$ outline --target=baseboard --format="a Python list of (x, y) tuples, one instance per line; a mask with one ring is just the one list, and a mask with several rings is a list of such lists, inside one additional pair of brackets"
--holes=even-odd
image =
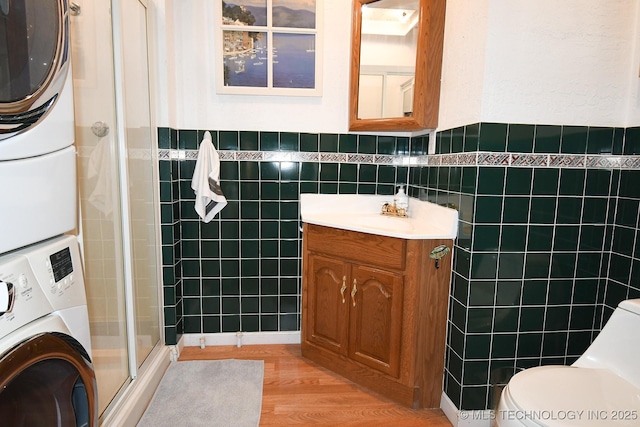
[(101, 421), (100, 425), (103, 427), (135, 427), (142, 416), (171, 361), (172, 355), (175, 351), (174, 347), (164, 346), (159, 349), (146, 366), (144, 372), (131, 382), (124, 393), (120, 395), (115, 405), (109, 409), (108, 413)]
[(185, 347), (200, 346), (245, 345), (274, 344), (301, 344), (301, 335), (300, 331), (291, 331), (289, 332), (251, 332), (229, 333), (199, 334), (182, 334), (183, 343)]
[(170, 359), (173, 363), (174, 362), (178, 360), (181, 353), (185, 346), (185, 339), (183, 334), (176, 345), (171, 347), (171, 352)]
[(443, 390), (441, 400), (440, 407), (443, 412), (448, 419), (454, 427), (457, 427), (457, 421), (458, 409), (446, 394)]
[(459, 410), (443, 391), (440, 406), (445, 415), (454, 427), (491, 427), (491, 423), (493, 418), (493, 412), (489, 410), (475, 410), (469, 411)]

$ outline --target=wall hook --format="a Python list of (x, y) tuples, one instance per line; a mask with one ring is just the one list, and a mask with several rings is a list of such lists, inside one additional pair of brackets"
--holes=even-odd
[(80, 15), (81, 13), (81, 6), (78, 4), (74, 2), (71, 2), (69, 6), (69, 7), (71, 11), (71, 15), (76, 16)]
[(450, 252), (450, 248), (445, 245), (439, 245), (433, 249), (429, 255), (430, 258), (435, 260), (435, 264), (436, 268), (439, 268), (440, 264), (440, 259), (444, 257)]

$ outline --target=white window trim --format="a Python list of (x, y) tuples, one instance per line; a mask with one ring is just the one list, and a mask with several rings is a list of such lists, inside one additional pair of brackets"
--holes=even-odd
[[(254, 26), (250, 27), (229, 25), (222, 25), (222, 0), (218, 0), (214, 3), (215, 53), (215, 67), (216, 93), (221, 94), (251, 95), (292, 96), (311, 96), (315, 97), (322, 96), (323, 44), (322, 30), (323, 26), (323, 0), (316, 0), (316, 29), (305, 28), (273, 27), (271, 23), (271, 14), (267, 13), (267, 26)], [(247, 31), (248, 28), (253, 32), (267, 32), (268, 46), (273, 50), (273, 33), (302, 34), (310, 34), (315, 35), (315, 88), (272, 88), (273, 74), (273, 56), (268, 54), (268, 87), (224, 86), (223, 37), (223, 30)], [(266, 0), (267, 10), (270, 11), (272, 7), (272, 0)]]

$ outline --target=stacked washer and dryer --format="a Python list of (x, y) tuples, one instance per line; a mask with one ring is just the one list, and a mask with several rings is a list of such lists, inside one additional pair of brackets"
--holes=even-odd
[(92, 364), (88, 314), (78, 239), (72, 234), (77, 227), (76, 153), (74, 145), (73, 93), (70, 69), (69, 8), (67, 0), (0, 0), (0, 421), (3, 426), (95, 426), (98, 421), (96, 378)]

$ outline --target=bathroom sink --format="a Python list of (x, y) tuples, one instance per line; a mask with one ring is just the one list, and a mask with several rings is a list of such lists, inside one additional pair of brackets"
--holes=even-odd
[(301, 218), (303, 222), (348, 230), (408, 239), (435, 239), (444, 238), (451, 239), (457, 237), (458, 221), (458, 211), (443, 207), (436, 204), (411, 198), (409, 202), (409, 216), (406, 218), (380, 215), (383, 203), (393, 203), (393, 196), (339, 194), (341, 195), (309, 194), (301, 194), (300, 199)]
[(363, 214), (361, 215), (346, 216), (343, 220), (346, 223), (355, 226), (365, 226), (372, 229), (383, 231), (393, 231), (404, 234), (411, 233), (415, 230), (414, 221), (412, 221), (408, 218), (402, 218), (386, 216), (383, 216), (379, 214)]

